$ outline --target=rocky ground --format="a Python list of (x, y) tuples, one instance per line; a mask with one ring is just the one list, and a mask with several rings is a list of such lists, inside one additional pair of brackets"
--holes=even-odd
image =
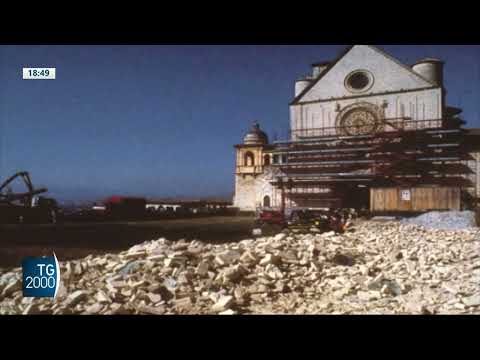
[(23, 298), (21, 290), (21, 268), (0, 275), (0, 314), (296, 314), (480, 314), (480, 229), (456, 230), (438, 230), (394, 222), (358, 221), (345, 234), (323, 233), (302, 234), (290, 232), (273, 236), (216, 245), (193, 241), (181, 241), (171, 242), (165, 239), (146, 242), (121, 253), (101, 256), (89, 256), (81, 260), (65, 261), (60, 264), (62, 284), (56, 299), (41, 299)]

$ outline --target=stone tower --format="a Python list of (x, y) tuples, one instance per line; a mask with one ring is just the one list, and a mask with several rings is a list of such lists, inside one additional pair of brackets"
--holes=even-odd
[(244, 211), (255, 211), (257, 207), (263, 206), (270, 207), (271, 198), (268, 196), (263, 196), (263, 192), (258, 190), (263, 186), (263, 175), (265, 166), (269, 166), (271, 162), (270, 154), (264, 154), (269, 145), (267, 135), (260, 128), (259, 124), (256, 121), (249, 132), (245, 135), (243, 143), (235, 146), (236, 150), (235, 192), (234, 202), (234, 206)]

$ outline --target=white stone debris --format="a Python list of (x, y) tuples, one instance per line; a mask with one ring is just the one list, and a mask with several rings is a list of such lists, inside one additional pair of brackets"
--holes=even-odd
[(233, 296), (221, 296), (219, 300), (213, 305), (212, 310), (212, 311), (217, 312), (222, 312), (228, 309), (233, 304), (234, 300)]
[(455, 230), (445, 230), (393, 221), (370, 221), (356, 220), (345, 234), (313, 233), (302, 234), (286, 231), (271, 237), (260, 237), (233, 243), (209, 244), (195, 240), (171, 242), (163, 238), (143, 243), (119, 253), (61, 262), (61, 287), (56, 298), (22, 298), (21, 268), (0, 273), (0, 314), (144, 314), (148, 315), (191, 314), (480, 314), (480, 228), (469, 227)]
[(475, 212), (471, 211), (453, 211), (437, 212), (429, 212), (412, 219), (405, 219), (401, 222), (405, 224), (409, 224), (421, 226), (427, 228), (449, 230), (459, 230), (467, 228), (473, 228), (477, 226)]

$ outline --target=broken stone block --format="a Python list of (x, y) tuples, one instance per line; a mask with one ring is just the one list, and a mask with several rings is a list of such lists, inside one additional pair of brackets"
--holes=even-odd
[(165, 259), (165, 255), (163, 254), (154, 254), (156, 255), (152, 255), (146, 258), (148, 260), (154, 262), (160, 261)]
[(175, 251), (180, 251), (187, 250), (187, 249), (189, 245), (187, 242), (179, 240), (178, 242), (173, 245), (172, 246), (171, 248)]
[(130, 284), (130, 287), (133, 289), (137, 289), (143, 286), (145, 287), (149, 284), (148, 281), (144, 280), (139, 280), (141, 281), (135, 282)]
[(112, 301), (108, 295), (104, 292), (101, 290), (100, 290), (96, 293), (95, 298), (99, 303), (111, 303)]
[(240, 260), (243, 263), (249, 265), (254, 265), (258, 263), (258, 257), (252, 252), (248, 250), (241, 255)]
[(222, 295), (213, 306), (211, 310), (215, 312), (220, 312), (224, 311), (228, 309), (233, 305), (234, 301), (234, 300), (233, 296), (227, 295), (229, 296)]
[(23, 310), (22, 314), (25, 315), (30, 315), (35, 314), (39, 312), (37, 305), (31, 303)]
[(123, 304), (120, 304), (120, 306), (116, 307), (115, 310), (112, 310), (112, 314), (117, 315), (128, 315), (132, 313), (132, 310), (128, 308), (128, 307)]
[(78, 263), (75, 263), (74, 268), (74, 275), (77, 275), (78, 276), (82, 274), (83, 270), (80, 262), (76, 262)]
[(382, 297), (378, 291), (360, 291), (358, 292), (357, 293), (357, 297), (362, 301), (373, 301), (378, 299)]
[(380, 290), (382, 287), (384, 283), (384, 275), (381, 273), (380, 273), (372, 279), (368, 281), (367, 282), (366, 286), (367, 284), (368, 289), (373, 290)]
[(107, 259), (103, 258), (98, 258), (100, 259), (96, 259), (95, 263), (97, 264), (95, 265), (102, 266), (103, 266), (107, 264), (108, 263)]
[(334, 231), (329, 231), (331, 232), (326, 232), (321, 234), (322, 237), (327, 238), (332, 237), (336, 235)]
[(165, 314), (165, 307), (163, 306), (158, 306), (154, 307), (150, 306), (141, 306), (137, 307), (138, 312), (142, 314), (155, 315), (161, 315)]
[(201, 277), (203, 277), (208, 274), (209, 267), (209, 263), (205, 261), (201, 261), (197, 266), (195, 270), (195, 274)]
[(297, 263), (297, 254), (295, 250), (291, 249), (279, 253), (282, 259), (283, 262), (290, 262)]
[(274, 286), (274, 288), (272, 291), (276, 293), (285, 293), (289, 292), (289, 287), (282, 282), (281, 281), (277, 281)]
[(218, 300), (223, 294), (219, 293), (208, 293), (208, 297), (212, 302), (216, 303)]
[(279, 268), (272, 264), (268, 264), (265, 269), (265, 276), (273, 280), (282, 279), (284, 276), (282, 272)]
[(175, 308), (179, 309), (184, 310), (188, 309), (192, 307), (192, 299), (189, 297), (183, 297), (185, 298), (180, 298), (175, 300), (174, 303)]
[(275, 250), (279, 250), (284, 248), (286, 245), (280, 241), (281, 242), (274, 242), (270, 244), (270, 247)]
[(177, 280), (178, 284), (182, 285), (186, 285), (190, 284), (192, 279), (192, 275), (187, 271), (184, 272), (178, 275)]
[(261, 294), (266, 293), (270, 290), (268, 288), (265, 284), (261, 284), (261, 283), (259, 284), (254, 284), (248, 287), (248, 292), (251, 294)]
[(266, 254), (265, 257), (264, 257), (261, 259), (259, 264), (262, 266), (265, 266), (269, 264), (278, 265), (281, 263), (281, 258), (278, 256), (271, 254)]
[(64, 283), (64, 282), (60, 280), (58, 288), (57, 296), (56, 298), (60, 300), (61, 299), (65, 298), (68, 294), (67, 288)]
[(237, 282), (243, 278), (247, 273), (248, 275), (248, 270), (241, 265), (239, 264), (234, 266), (233, 266), (224, 270), (220, 275), (224, 280), (226, 282)]
[(202, 246), (198, 246), (194, 247), (189, 247), (187, 251), (185, 253), (186, 256), (192, 258), (200, 257), (202, 253), (204, 250)]
[[(333, 296), (341, 300), (344, 297), (349, 293), (349, 289), (344, 288), (344, 289), (337, 290), (333, 292)], [(362, 295), (358, 298), (360, 298), (364, 295)]]
[(121, 269), (120, 269), (119, 273), (124, 275), (128, 275), (134, 273), (140, 269), (141, 267), (141, 262), (137, 261), (132, 261), (134, 262), (127, 263), (127, 265)]
[[(248, 299), (248, 294), (243, 288), (239, 287), (236, 287), (234, 291), (234, 295), (236, 303), (241, 304), (245, 303), (243, 302)], [(213, 301), (215, 302), (218, 300), (216, 299)]]
[(120, 294), (125, 297), (127, 297), (127, 298), (132, 296), (132, 289), (130, 288), (124, 288), (126, 289), (121, 289)]
[(462, 299), (463, 304), (464, 304), (469, 307), (476, 307), (480, 306), (480, 293), (475, 294), (475, 295), (465, 298)]
[(231, 250), (226, 251), (219, 254), (215, 257), (215, 262), (220, 265), (223, 266), (229, 265), (234, 263), (234, 262), (238, 261), (241, 255), (239, 252)]
[(66, 302), (67, 306), (72, 307), (76, 306), (79, 303), (87, 299), (88, 298), (88, 294), (86, 291), (80, 290), (78, 290), (68, 296), (66, 300)]
[(403, 292), (402, 287), (395, 281), (390, 280), (386, 280), (384, 285), (388, 291), (388, 294), (390, 294), (394, 296), (398, 296), (402, 294)]
[(117, 289), (125, 288), (127, 285), (128, 284), (124, 281), (120, 281), (112, 280), (108, 281), (107, 279), (107, 284), (111, 286), (112, 288)]
[(308, 265), (311, 262), (307, 259), (309, 258), (303, 258), (299, 261), (299, 265), (304, 266)]
[(155, 288), (153, 292), (157, 293), (161, 296), (164, 301), (168, 301), (175, 297), (175, 292), (170, 290), (170, 289), (163, 285), (160, 285), (156, 288)]
[(21, 290), (22, 288), (22, 283), (20, 279), (16, 279), (12, 281), (7, 285), (5, 287), (3, 290), (2, 295), (5, 296), (9, 296), (13, 294), (13, 293)]
[(287, 234), (283, 233), (278, 233), (280, 234), (275, 235), (273, 239), (275, 242), (279, 242), (283, 240), (287, 237)]
[(141, 251), (130, 252), (124, 255), (123, 257), (126, 259), (134, 259), (143, 258), (147, 255), (145, 250), (139, 250)]
[(97, 314), (99, 313), (103, 310), (104, 306), (98, 303), (96, 304), (94, 304), (85, 308), (85, 313), (88, 314)]
[(355, 260), (352, 256), (348, 256), (343, 254), (337, 254), (332, 258), (332, 262), (337, 265), (344, 266), (352, 266), (355, 264)]
[(114, 296), (118, 291), (117, 289), (112, 286), (111, 285), (111, 284), (107, 282), (105, 288), (111, 296)]
[(237, 313), (231, 309), (229, 309), (224, 311), (223, 311), (218, 314), (220, 315), (234, 315)]
[(164, 280), (163, 284), (168, 290), (173, 292), (176, 290), (177, 286), (177, 281), (174, 279), (170, 277), (168, 277)]
[(168, 257), (168, 258), (164, 260), (164, 265), (167, 267), (177, 267), (182, 266), (186, 263), (187, 259), (186, 257), (180, 256), (171, 256), (173, 257)]
[(162, 301), (162, 296), (160, 294), (150, 293), (146, 293), (145, 296), (149, 299), (151, 303), (155, 303), (154, 304), (159, 302)]

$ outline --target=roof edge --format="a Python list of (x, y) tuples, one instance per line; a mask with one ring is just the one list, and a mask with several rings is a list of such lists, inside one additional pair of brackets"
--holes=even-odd
[(314, 80), (312, 81), (310, 85), (305, 88), (299, 95), (295, 97), (289, 105), (294, 105), (299, 102), (302, 97), (307, 93), (326, 75), (355, 45), (350, 45), (341, 52), (333, 61), (329, 63), (328, 67)]
[[(321, 75), (311, 82), (312, 83), (308, 86), (297, 96), (289, 103), (290, 106), (299, 104), (300, 100), (334, 67), (335, 67), (338, 62), (348, 54), (356, 45), (350, 45), (341, 52), (338, 57), (329, 64), (326, 70), (323, 71)], [(400, 61), (394, 57), (378, 47), (373, 45), (365, 45), (381, 54), (397, 64), (415, 76), (433, 86), (437, 85), (435, 84), (414, 71), (412, 68), (404, 64)]]

